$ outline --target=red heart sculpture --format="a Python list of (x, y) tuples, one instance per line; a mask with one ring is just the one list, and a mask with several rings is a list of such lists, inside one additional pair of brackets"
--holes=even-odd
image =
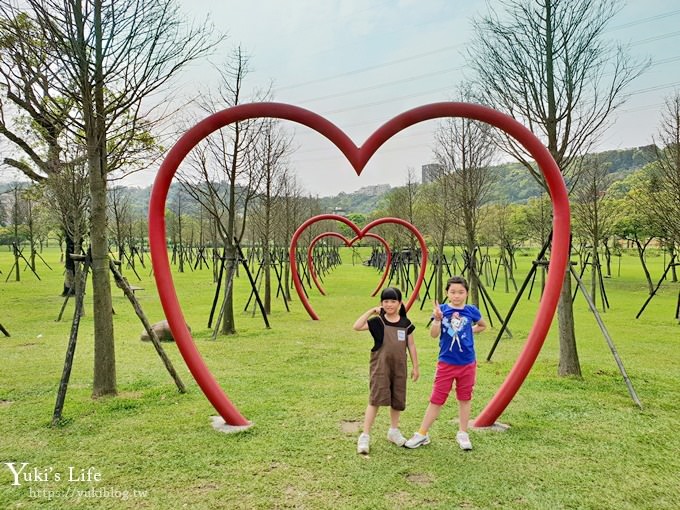
[(249, 423), (232, 404), (213, 377), (199, 353), (187, 328), (175, 290), (171, 274), (165, 234), (165, 205), (171, 181), (177, 169), (190, 150), (211, 133), (229, 124), (258, 117), (278, 118), (303, 124), (324, 136), (344, 154), (358, 175), (379, 147), (397, 133), (419, 122), (446, 117), (463, 117), (491, 124), (516, 139), (531, 154), (544, 176), (553, 204), (553, 239), (547, 281), (534, 323), (522, 351), (502, 385), (475, 421), (475, 426), (491, 426), (511, 401), (528, 374), (543, 344), (556, 309), (568, 260), (570, 240), (570, 211), (567, 191), (560, 171), (550, 153), (537, 137), (512, 117), (482, 105), (454, 102), (443, 102), (421, 106), (405, 112), (389, 120), (374, 132), (361, 147), (357, 147), (347, 135), (328, 120), (312, 112), (296, 106), (278, 103), (257, 103), (234, 106), (211, 115), (187, 131), (170, 150), (160, 167), (152, 190), (149, 208), (149, 226), (150, 248), (159, 297), (180, 352), (195, 379), (207, 398), (229, 425), (248, 425)]
[[(346, 246), (351, 247), (354, 243), (362, 238), (358, 237), (349, 240), (341, 234), (336, 232), (325, 232), (315, 237), (310, 243), (307, 254), (307, 263), (311, 277), (320, 293), (325, 296), (326, 294), (324, 289), (318, 280), (317, 274), (313, 262), (313, 250), (317, 242), (324, 237), (334, 237), (343, 240)], [(387, 257), (384, 271), (381, 279), (375, 289), (370, 295), (374, 297), (381, 288), (387, 277), (391, 266), (391, 251), (387, 242), (381, 237), (371, 232), (364, 234), (363, 238), (373, 238), (381, 242), (386, 251)]]
[[(370, 235), (369, 231), (379, 225), (387, 223), (392, 223), (404, 226), (416, 236), (420, 245), (422, 257), (419, 273), (412, 293), (405, 305), (407, 312), (418, 297), (419, 290), (424, 280), (427, 262), (427, 247), (424, 239), (418, 230), (411, 223), (399, 218), (381, 218), (367, 224), (363, 229), (359, 229), (352, 221), (345, 217), (331, 214), (323, 214), (312, 217), (299, 226), (292, 237), (290, 246), (289, 257), (292, 279), (297, 292), (305, 308), (313, 320), (319, 320), (318, 316), (311, 306), (302, 286), (297, 268), (296, 257), (297, 242), (301, 234), (312, 224), (326, 220), (340, 221), (352, 229), (356, 235), (352, 242)], [(311, 253), (308, 249), (308, 264), (311, 268)], [(386, 276), (386, 272), (381, 282), (373, 295), (379, 290)], [(310, 245), (310, 249), (314, 246), (315, 238)], [(348, 243), (347, 239), (337, 234)]]

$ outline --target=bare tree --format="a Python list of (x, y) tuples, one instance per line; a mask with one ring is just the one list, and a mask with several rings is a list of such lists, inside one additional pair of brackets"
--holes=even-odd
[[(469, 60), (477, 76), (476, 81), (482, 101), (509, 114), (526, 125), (543, 140), (566, 179), (573, 185), (578, 179), (578, 158), (587, 152), (597, 138), (612, 121), (612, 113), (624, 102), (623, 89), (644, 70), (649, 63), (632, 61), (624, 49), (605, 42), (603, 36), (608, 23), (617, 11), (619, 0), (502, 0), (503, 11), (499, 13), (492, 9), (488, 15), (475, 21), (475, 38), (468, 52)], [(559, 375), (581, 375), (577, 353), (571, 293), (571, 274), (566, 270), (558, 312), (560, 347)], [(500, 145), (504, 150), (519, 160), (545, 189), (543, 176), (533, 165), (526, 152), (514, 141), (506, 138)]]
[(590, 247), (591, 281), (591, 297), (594, 303), (597, 303), (597, 289), (602, 277), (602, 268), (598, 248), (601, 242), (612, 233), (617, 217), (616, 203), (607, 193), (611, 180), (607, 165), (597, 156), (585, 157), (581, 179), (574, 190), (572, 201), (575, 234), (583, 238)]
[(264, 306), (266, 313), (271, 313), (271, 252), (274, 235), (273, 222), (273, 213), (274, 205), (280, 195), (284, 191), (287, 157), (291, 153), (292, 141), (290, 137), (282, 128), (279, 121), (272, 119), (266, 119), (263, 124), (262, 131), (254, 150), (254, 165), (261, 174), (261, 187), (257, 202), (257, 212), (254, 222), (258, 231), (260, 244), (263, 251), (262, 258), (264, 285)]
[(172, 237), (173, 249), (173, 262), (176, 254), (178, 264), (178, 273), (184, 273), (185, 253), (185, 247), (183, 237), (183, 202), (184, 194), (183, 189), (180, 188), (175, 195), (174, 206), (174, 217), (175, 221), (173, 227)]
[[(430, 183), (424, 184), (419, 188), (418, 201), (424, 213), (430, 220), (425, 228), (432, 239), (434, 244), (434, 252), (440, 257), (444, 257), (444, 250), (450, 237), (450, 233), (452, 229), (451, 217), (460, 213), (460, 204), (456, 203), (453, 190), (453, 178), (442, 170), (437, 179)], [(443, 273), (443, 264), (439, 264), (436, 269), (434, 291), (434, 295), (439, 298), (444, 296)]]
[(650, 207), (659, 224), (665, 225), (668, 234), (670, 246), (680, 245), (680, 92), (676, 92), (672, 96), (666, 99), (658, 134), (657, 145), (661, 145), (657, 152), (657, 158), (653, 166), (653, 180), (649, 190), (654, 199), (650, 201)]
[[(419, 188), (416, 178), (415, 170), (408, 167), (405, 185), (390, 190), (385, 197), (386, 202), (384, 212), (385, 215), (403, 219), (415, 226), (419, 225), (417, 217), (418, 205), (417, 197)], [(404, 228), (386, 226), (385, 229), (391, 232), (397, 244), (401, 246), (408, 245), (411, 249), (415, 249), (416, 242), (412, 234), (408, 233), (404, 234)], [(405, 235), (409, 237), (404, 238)]]
[[(180, 169), (178, 177), (184, 189), (203, 206), (214, 219), (225, 253), (227, 265), (223, 313), (221, 319), (221, 332), (227, 335), (236, 333), (233, 309), (233, 286), (228, 284), (233, 280), (237, 266), (237, 250), (235, 240), (240, 243), (243, 237), (249, 207), (259, 188), (262, 175), (255, 166), (254, 152), (263, 128), (262, 120), (251, 120), (234, 123), (214, 133), (192, 151), (189, 167)], [(217, 110), (238, 105), (244, 101), (244, 82), (248, 73), (248, 57), (241, 48), (237, 47), (223, 67), (219, 68), (221, 82), (216, 94), (206, 93), (198, 105), (207, 113), (213, 113)]]
[[(487, 124), (463, 118), (447, 118), (441, 122), (435, 134), (435, 158), (451, 181), (452, 200), (459, 206), (457, 213), (449, 214), (448, 221), (463, 232), (466, 255), (467, 275), (470, 286), (470, 298), (475, 305), (479, 306), (479, 278), (477, 264), (477, 231), (482, 207), (489, 197), (493, 176), (488, 167), (492, 160), (496, 147), (494, 143), (493, 128)], [(469, 89), (462, 94), (464, 98), (472, 97)]]
[(634, 184), (620, 203), (621, 215), (614, 226), (615, 232), (621, 237), (635, 246), (645, 277), (649, 294), (653, 293), (654, 285), (646, 260), (646, 250), (654, 239), (660, 235), (660, 231), (650, 211), (650, 198), (647, 192), (647, 183), (637, 175)]
[(81, 254), (84, 239), (87, 234), (87, 212), (89, 208), (89, 193), (87, 171), (84, 161), (80, 162), (64, 165), (60, 172), (52, 174), (50, 178), (45, 181), (45, 192), (48, 199), (57, 206), (61, 225), (65, 232), (66, 247), (64, 260), (66, 272), (63, 295), (75, 294), (76, 266), (70, 254)]
[(487, 232), (487, 237), (490, 244), (497, 244), (500, 248), (500, 261), (504, 268), (505, 292), (509, 292), (509, 281), (514, 281), (515, 254), (517, 250), (526, 239), (528, 235), (526, 221), (526, 206), (510, 205), (506, 201), (486, 206), (486, 214), (483, 221), (483, 231)]
[(131, 221), (130, 199), (125, 188), (121, 186), (110, 187), (108, 194), (108, 206), (112, 223), (110, 229), (116, 243), (118, 260), (122, 262), (125, 255), (125, 237)]
[[(277, 209), (281, 213), (277, 215), (281, 221), (281, 228), (278, 230), (279, 234), (279, 243), (283, 246), (288, 246), (289, 242), (298, 226), (306, 219), (305, 213), (305, 201), (303, 189), (296, 179), (292, 172), (288, 172), (285, 176), (282, 185), (282, 189), (281, 197)], [(291, 302), (291, 295), (290, 291), (292, 283), (290, 280), (290, 264), (285, 264), (284, 268), (283, 285), (287, 300)], [(285, 250), (285, 257), (289, 250)]]
[(13, 247), (14, 264), (13, 268), (15, 272), (15, 281), (19, 282), (21, 278), (20, 264), (21, 262), (21, 246), (26, 236), (26, 230), (27, 209), (26, 202), (23, 197), (23, 191), (25, 188), (15, 181), (9, 191), (11, 194), (11, 203), (10, 216), (13, 233), (12, 243)]
[[(419, 185), (416, 179), (416, 174), (414, 168), (408, 167), (405, 185), (391, 189), (384, 198), (384, 207), (371, 214), (371, 218), (388, 217), (396, 217), (407, 221), (422, 230), (421, 213), (421, 201), (419, 197)], [(406, 273), (402, 279), (402, 272), (398, 271), (393, 275), (396, 279), (397, 284), (401, 284), (402, 290), (408, 291), (407, 275), (411, 270), (411, 262), (413, 262), (414, 271), (418, 262), (417, 239), (412, 233), (397, 225), (383, 224), (372, 231), (380, 235), (393, 247), (406, 250), (401, 254), (407, 257)]]

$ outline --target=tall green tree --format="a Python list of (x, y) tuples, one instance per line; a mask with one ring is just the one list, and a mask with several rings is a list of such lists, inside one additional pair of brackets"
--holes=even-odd
[[(22, 1), (0, 0), (0, 7), (5, 16), (14, 18), (24, 12), (39, 29), (42, 43), (31, 62), (40, 58), (54, 64), (47, 69), (46, 79), (49, 83), (49, 94), (54, 94), (70, 105), (68, 120), (64, 125), (83, 147), (88, 173), (90, 197), (89, 229), (91, 246), (94, 313), (94, 372), (93, 397), (116, 393), (115, 353), (108, 254), (107, 223), (107, 177), (115, 170), (125, 171), (143, 164), (137, 153), (140, 132), (150, 129), (147, 120), (153, 117), (147, 108), (153, 95), (161, 91), (185, 65), (210, 53), (219, 39), (212, 38), (212, 29), (205, 23), (192, 26), (185, 19), (174, 0), (28, 0)], [(22, 50), (28, 52), (37, 51), (27, 44)]]

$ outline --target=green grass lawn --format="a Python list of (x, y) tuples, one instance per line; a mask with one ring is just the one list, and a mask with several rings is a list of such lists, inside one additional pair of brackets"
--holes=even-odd
[[(270, 330), (264, 329), (261, 317), (243, 309), (249, 292), (245, 276), (235, 282), (238, 335), (212, 341), (207, 322), (215, 287), (209, 270), (173, 275), (184, 310), (202, 355), (235, 406), (256, 425), (246, 432), (228, 435), (214, 431), (209, 421), (216, 413), (190, 375), (174, 344), (163, 344), (189, 390), (180, 395), (151, 345), (138, 340), (142, 327), (120, 289), (114, 288), (118, 397), (91, 400), (93, 354), (91, 290), (88, 295), (61, 427), (50, 427), (74, 306), (70, 302), (63, 320), (55, 323), (61, 304), (62, 273), (55, 248), (42, 253), (54, 271), (39, 263), (40, 282), (26, 269), (20, 282), (6, 281), (13, 260), (4, 247), (0, 255), (0, 321), (13, 336), (0, 339), (0, 508), (299, 508), (385, 508), (513, 508), (680, 509), (680, 327), (674, 317), (679, 284), (666, 283), (639, 320), (634, 319), (648, 292), (636, 256), (626, 253), (606, 285), (611, 307), (602, 315), (645, 409), (636, 408), (595, 320), (580, 295), (575, 300), (576, 327), (583, 380), (557, 377), (558, 347), (554, 326), (533, 370), (500, 421), (512, 427), (506, 432), (471, 431), (474, 451), (462, 452), (455, 442), (457, 406), (448, 404), (431, 431), (432, 444), (412, 451), (387, 443), (388, 412), (382, 409), (374, 426), (369, 457), (356, 455), (356, 429), (366, 406), (370, 334), (351, 331), (355, 318), (378, 301), (369, 296), (380, 276), (374, 270), (351, 262), (350, 249), (342, 249), (345, 262), (324, 279), (326, 298), (313, 291), (310, 298), (321, 320), (311, 322), (296, 296), (288, 313), (280, 299), (275, 300)], [(533, 319), (539, 298), (535, 288), (531, 300), (523, 299), (509, 326), (515, 338), (502, 340), (490, 363), (484, 361), (498, 330), (499, 322), (477, 338), (479, 369), (472, 413), (477, 414), (494, 394), (517, 357)], [(411, 312), (421, 365), (421, 380), (408, 386), (408, 408), (402, 415), (402, 432), (408, 436), (418, 427), (430, 393), (437, 351), (425, 328), (432, 307), (429, 301), (421, 312), (416, 305)], [(152, 323), (164, 319), (148, 266), (140, 269), (141, 283), (128, 268), (124, 272), (131, 282), (145, 289), (136, 293)], [(28, 464), (24, 472), (41, 475), (16, 487), (7, 463)], [(514, 297), (499, 284), (491, 296), (503, 314)], [(518, 286), (529, 268), (535, 249), (519, 257)], [(655, 280), (663, 273), (661, 256), (649, 259)]]

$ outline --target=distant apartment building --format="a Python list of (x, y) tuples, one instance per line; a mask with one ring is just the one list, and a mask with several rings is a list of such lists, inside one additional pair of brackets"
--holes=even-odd
[(422, 176), (422, 183), (427, 184), (435, 181), (442, 175), (443, 169), (441, 165), (436, 163), (426, 164), (421, 166)]

